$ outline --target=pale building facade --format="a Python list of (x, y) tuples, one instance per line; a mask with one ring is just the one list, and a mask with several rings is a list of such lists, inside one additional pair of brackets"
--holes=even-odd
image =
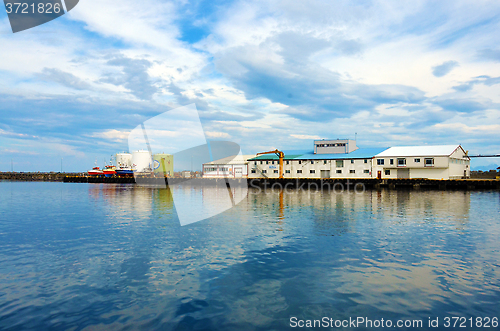
[(203, 164), (203, 178), (248, 178), (248, 159), (255, 157), (255, 155), (236, 155)]
[[(285, 158), (283, 164), (283, 178), (372, 178), (373, 166), (373, 159), (375, 155), (383, 150), (383, 148), (356, 149), (354, 152), (349, 153), (335, 154), (324, 154), (304, 153), (299, 155), (289, 154), (285, 153)], [(249, 178), (279, 178), (279, 166), (278, 157), (274, 155), (263, 155), (249, 160)]]
[(457, 179), (470, 177), (470, 159), (464, 149), (459, 145), (441, 145), (437, 146), (410, 146), (392, 147), (377, 155), (374, 160), (374, 168), (375, 178), (389, 179), (390, 178), (415, 178), (438, 179)]
[[(466, 178), (470, 177), (470, 159), (460, 145), (422, 146), (414, 146), (383, 148), (358, 148), (355, 141), (346, 139), (339, 140), (324, 140), (314, 141), (314, 151), (284, 151), (285, 155), (283, 163), (283, 178), (304, 178), (325, 179), (329, 178), (350, 179), (375, 178), (384, 179), (401, 178), (452, 179)], [(279, 178), (279, 166), (278, 157), (272, 153), (248, 159), (248, 178)]]

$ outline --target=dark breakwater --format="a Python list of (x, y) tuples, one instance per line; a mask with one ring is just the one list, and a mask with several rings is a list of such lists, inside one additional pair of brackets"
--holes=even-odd
[[(474, 190), (500, 190), (500, 180), (492, 179), (467, 179), (445, 180), (419, 179), (355, 179), (321, 179), (313, 178), (291, 179), (264, 178), (250, 179), (242, 178), (240, 179), (186, 178), (140, 177), (139, 184), (158, 186), (171, 185), (183, 185), (202, 186), (219, 185), (225, 183), (229, 186), (234, 185), (240, 185), (246, 182), (249, 187), (262, 188), (287, 189), (338, 190), (353, 190), (386, 188), (391, 189), (407, 189)], [(133, 177), (113, 177), (89, 176), (83, 173), (66, 173), (18, 172), (0, 172), (0, 180), (13, 181), (45, 181), (75, 183), (95, 183), (118, 184), (135, 184), (137, 180)]]
[[(483, 190), (500, 189), (500, 181), (492, 179), (476, 179), (444, 180), (416, 179), (320, 179), (313, 178), (295, 179), (277, 179), (269, 178), (247, 179), (230, 179), (194, 178), (190, 179), (180, 178), (163, 178), (143, 177), (139, 179), (139, 184), (150, 185), (190, 185), (195, 186), (218, 185), (225, 182), (228, 186), (235, 185), (240, 185), (246, 182), (249, 187), (260, 188), (285, 189), (332, 190), (330, 191), (347, 190), (352, 190), (357, 191), (367, 189), (377, 189), (381, 188), (398, 189), (414, 189), (469, 190), (478, 189)], [(65, 182), (88, 183), (113, 183), (117, 184), (136, 183), (135, 177), (102, 177), (80, 176), (66, 176), (63, 181)]]
[(60, 182), (64, 181), (65, 177), (84, 177), (84, 173), (75, 173), (53, 172), (0, 172), (0, 180), (13, 181), (43, 181)]

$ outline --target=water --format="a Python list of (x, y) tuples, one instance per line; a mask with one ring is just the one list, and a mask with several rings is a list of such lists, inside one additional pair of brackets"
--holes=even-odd
[[(275, 191), (262, 192), (252, 191), (238, 206), (207, 220), (180, 227), (169, 190), (127, 185), (0, 182), (0, 330), (289, 330), (291, 318), (317, 320), (326, 317), (336, 320), (363, 317), (374, 320), (423, 320), (422, 326), (408, 329), (428, 329), (428, 318), (439, 318), (439, 329), (443, 329), (445, 317), (500, 317), (500, 293), (499, 192), (427, 191), (368, 191), (362, 194), (301, 191), (285, 194)], [(212, 188), (204, 188), (204, 195), (215, 196)], [(373, 329), (362, 324), (357, 329)]]

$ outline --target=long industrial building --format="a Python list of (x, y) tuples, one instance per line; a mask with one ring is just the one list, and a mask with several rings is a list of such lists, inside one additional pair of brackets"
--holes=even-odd
[[(340, 179), (353, 178), (377, 178), (381, 179), (400, 178), (453, 179), (470, 178), (470, 159), (464, 149), (459, 145), (419, 146), (413, 146), (382, 148), (357, 148), (355, 140), (343, 139), (334, 140), (315, 140), (313, 151), (283, 151), (284, 155), (282, 162), (282, 178), (336, 178)], [(280, 171), (279, 156), (272, 153), (250, 157), (245, 157), (238, 161), (238, 168), (247, 167), (248, 178), (280, 178)], [(236, 177), (235, 172), (229, 170), (229, 166), (234, 170), (234, 165), (225, 165), (223, 159), (204, 164), (204, 177)]]
[(228, 157), (218, 160), (203, 164), (203, 178), (248, 178), (248, 159), (255, 157), (255, 155), (237, 155), (233, 157)]

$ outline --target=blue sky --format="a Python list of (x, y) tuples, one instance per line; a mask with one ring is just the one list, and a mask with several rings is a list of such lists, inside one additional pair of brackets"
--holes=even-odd
[[(327, 1), (150, 1), (139, 4), (130, 0), (111, 1), (81, 0), (77, 7), (60, 18), (30, 30), (12, 34), (5, 10), (0, 12), (0, 171), (10, 171), (12, 163), (15, 171), (60, 171), (62, 158), (64, 171), (84, 171), (119, 151), (127, 150), (127, 134), (140, 123), (170, 109), (195, 103), (208, 138), (229, 140), (240, 144), (244, 155), (272, 149), (306, 149), (312, 147), (312, 138), (357, 138), (360, 146), (391, 146), (433, 144), (461, 144), (473, 154), (500, 153), (500, 3), (496, 1)], [(473, 167), (500, 162), (494, 159), (473, 160)]]

